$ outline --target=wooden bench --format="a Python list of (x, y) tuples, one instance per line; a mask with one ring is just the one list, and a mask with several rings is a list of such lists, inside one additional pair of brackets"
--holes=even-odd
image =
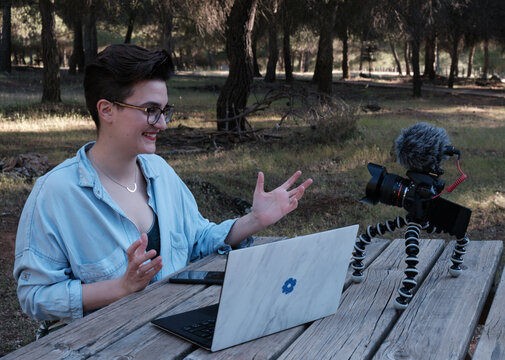
[[(153, 318), (218, 303), (220, 288), (216, 286), (171, 284), (164, 280), (108, 306), (8, 355), (4, 359), (241, 359), (456, 359), (465, 359), (472, 336), (489, 294), (503, 250), (502, 241), (474, 241), (469, 244), (464, 259), (465, 271), (457, 278), (451, 277), (448, 272), (454, 241), (447, 245), (441, 240), (420, 240), (418, 287), (408, 308), (401, 313), (394, 309), (393, 302), (404, 275), (405, 264), (404, 240), (374, 240), (367, 250), (365, 277), (362, 283), (352, 284), (349, 270), (344, 291), (337, 314), (215, 353), (208, 352), (158, 329), (149, 323)], [(505, 311), (503, 306), (505, 287), (502, 278), (473, 359), (502, 359), (505, 347)], [(213, 255), (189, 266), (189, 269), (224, 270), (225, 256)], [(273, 241), (273, 239), (260, 239), (257, 243)]]

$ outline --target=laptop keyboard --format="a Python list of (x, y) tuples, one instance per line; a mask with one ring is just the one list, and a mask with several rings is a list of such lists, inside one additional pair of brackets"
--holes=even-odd
[(216, 321), (211, 319), (209, 320), (205, 320), (200, 322), (196, 322), (189, 325), (183, 327), (182, 330), (183, 330), (192, 334), (192, 335), (200, 337), (204, 339), (212, 339), (214, 332), (215, 322)]

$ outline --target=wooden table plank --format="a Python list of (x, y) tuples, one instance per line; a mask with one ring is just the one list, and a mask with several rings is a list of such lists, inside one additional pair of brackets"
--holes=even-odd
[(450, 243), (412, 301), (375, 355), (372, 359), (424, 359), (465, 359), (471, 338), (488, 294), (494, 277), (503, 247), (502, 242), (492, 241), (473, 241), (467, 247), (467, 253), (464, 258), (464, 266), (468, 268), (457, 278), (451, 277), (448, 272), (454, 242)]
[(488, 315), (482, 332), (481, 337), (474, 354), (471, 360), (501, 360), (505, 359), (505, 272), (503, 272)]

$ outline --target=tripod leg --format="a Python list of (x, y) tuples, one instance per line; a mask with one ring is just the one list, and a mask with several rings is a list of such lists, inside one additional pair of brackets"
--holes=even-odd
[(377, 235), (384, 235), (387, 231), (392, 232), (398, 228), (402, 227), (407, 223), (405, 218), (401, 217), (397, 217), (394, 221), (388, 220), (383, 224), (379, 223), (375, 226), (369, 225), (367, 229), (366, 233), (360, 235), (356, 242), (354, 247), (353, 258), (354, 259), (351, 265), (354, 270), (352, 277), (353, 282), (358, 283), (362, 281), (364, 277), (363, 274), (364, 266), (363, 262), (365, 258), (365, 247), (370, 244), (373, 237)]
[(376, 234), (372, 226), (368, 226), (367, 233), (360, 235), (356, 242), (354, 247), (352, 267), (354, 270), (352, 276), (353, 282), (358, 283), (362, 281), (364, 276), (363, 275), (364, 266), (363, 262), (365, 258), (365, 246), (371, 243), (372, 237)]
[(450, 274), (454, 277), (458, 277), (462, 272), (461, 264), (463, 263), (463, 255), (467, 253), (465, 248), (470, 241), (466, 235), (464, 238), (457, 240), (451, 260), (453, 264), (449, 269)]
[(408, 227), (405, 234), (405, 242), (406, 248), (405, 252), (407, 256), (405, 261), (407, 265), (405, 272), (406, 277), (402, 282), (403, 286), (398, 291), (400, 296), (395, 299), (394, 305), (397, 310), (402, 310), (406, 309), (413, 295), (412, 291), (417, 285), (415, 278), (418, 274), (416, 267), (419, 261), (417, 256), (419, 253), (419, 237), (421, 229), (421, 225), (412, 222), (408, 223)]

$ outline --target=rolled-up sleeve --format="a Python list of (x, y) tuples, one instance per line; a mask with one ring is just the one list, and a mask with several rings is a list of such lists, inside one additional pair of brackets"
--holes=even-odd
[(18, 280), (17, 292), (20, 304), (24, 312), (32, 318), (40, 321), (45, 320), (62, 320), (68, 322), (83, 316), (82, 305), (82, 288), (80, 280), (71, 280), (68, 275), (69, 269), (62, 264), (58, 264), (53, 261), (30, 250), (25, 250), (20, 256), (16, 257), (14, 275)]
[(58, 239), (53, 222), (55, 218), (51, 216), (48, 203), (38, 196), (40, 184), (36, 185), (26, 204), (19, 222), (16, 243), (16, 250), (13, 274), (17, 281), (17, 292), (20, 304), (24, 312), (34, 319), (39, 320), (54, 320), (59, 319), (67, 322), (83, 316), (82, 305), (82, 288), (80, 280), (73, 279), (71, 267)]

